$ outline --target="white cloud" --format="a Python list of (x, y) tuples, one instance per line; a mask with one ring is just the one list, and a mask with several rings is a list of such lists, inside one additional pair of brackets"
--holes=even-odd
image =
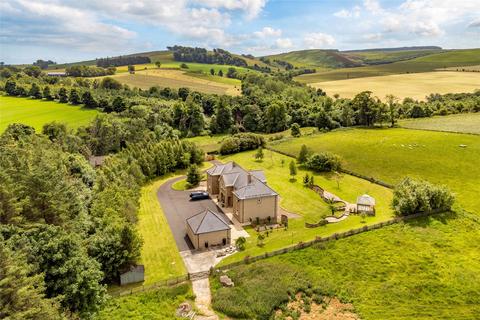
[(61, 44), (78, 47), (88, 51), (101, 51), (105, 49), (123, 48), (127, 45), (132, 47), (136, 38), (136, 33), (120, 25), (120, 22), (124, 22), (162, 27), (172, 33), (188, 39), (201, 40), (205, 46), (229, 46), (241, 40), (241, 36), (235, 36), (227, 34), (226, 30), (231, 23), (231, 14), (241, 11), (247, 19), (252, 19), (259, 15), (268, 0), (138, 0), (134, 1), (120, 0), (62, 0), (2, 0), (0, 4), (2, 27), (0, 34), (4, 43), (32, 42)]
[(291, 48), (294, 46), (292, 40), (288, 38), (277, 38), (275, 42), (275, 47), (277, 48), (286, 49)]
[(373, 14), (379, 14), (383, 12), (383, 10), (377, 0), (364, 0), (364, 3), (363, 3), (366, 10)]
[(194, 2), (214, 8), (224, 8), (230, 10), (241, 10), (245, 12), (247, 18), (252, 19), (258, 16), (263, 9), (267, 2), (267, 0), (195, 0)]
[(471, 28), (480, 27), (480, 18), (478, 18), (474, 20), (467, 26)]
[(355, 6), (352, 10), (341, 9), (340, 11), (334, 13), (334, 17), (335, 16), (339, 18), (350, 18), (355, 17), (353, 18), (358, 18), (360, 15), (361, 8), (359, 6)]
[(280, 29), (275, 29), (271, 27), (264, 27), (261, 31), (257, 31), (253, 33), (255, 37), (262, 38), (260, 39), (271, 37), (280, 37), (282, 34), (282, 30)]
[(328, 34), (322, 33), (309, 33), (305, 35), (303, 40), (304, 44), (307, 48), (312, 49), (330, 47), (334, 44), (335, 44), (335, 38), (332, 36)]
[(368, 41), (373, 42), (378, 41), (383, 39), (383, 35), (380, 33), (371, 33), (363, 36), (362, 38)]

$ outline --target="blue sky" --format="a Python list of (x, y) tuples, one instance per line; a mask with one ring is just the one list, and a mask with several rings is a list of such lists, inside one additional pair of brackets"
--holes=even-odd
[(480, 47), (480, 0), (339, 0), (335, 1), (319, 0), (139, 0), (133, 1), (111, 0), (1, 0), (0, 5), (0, 60), (9, 63), (30, 63), (38, 58), (64, 62), (145, 51), (162, 50), (168, 46), (177, 44), (210, 48), (219, 47), (238, 53), (260, 55), (311, 48), (340, 50), (370, 48), (424, 45), (437, 45), (446, 48), (465, 48)]

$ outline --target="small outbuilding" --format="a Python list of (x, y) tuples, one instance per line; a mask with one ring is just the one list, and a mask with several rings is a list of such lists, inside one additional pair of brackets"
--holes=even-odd
[(187, 228), (187, 234), (191, 241), (195, 249), (205, 249), (212, 246), (221, 245), (223, 246), (231, 244), (231, 229), (225, 218), (220, 214), (207, 209), (191, 217), (186, 220)]
[(367, 194), (358, 197), (357, 200), (357, 213), (365, 213), (371, 215), (375, 215), (375, 199)]
[(144, 276), (145, 270), (144, 265), (134, 265), (123, 271), (120, 275), (120, 285), (126, 285), (126, 284), (142, 282), (144, 281)]

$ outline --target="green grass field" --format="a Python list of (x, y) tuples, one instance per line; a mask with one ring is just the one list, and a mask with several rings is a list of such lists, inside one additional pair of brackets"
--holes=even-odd
[[(336, 241), (278, 256), (228, 270), (229, 274), (236, 286), (224, 289), (216, 278), (212, 281), (213, 305), (216, 310), (233, 317), (243, 315), (238, 318), (270, 319), (273, 309), (288, 297), (287, 291), (318, 289), (323, 295), (336, 296), (345, 302), (352, 302), (359, 317), (368, 320), (454, 319), (471, 320), (477, 319), (480, 312), (480, 261), (477, 256), (480, 251), (480, 219), (462, 214), (447, 213), (406, 223), (401, 223)], [(314, 319), (324, 319), (320, 316)]]
[(476, 65), (480, 64), (480, 49), (466, 49), (464, 50), (454, 50), (441, 53), (428, 55), (414, 59), (387, 64), (353, 68), (344, 68), (298, 76), (294, 79), (303, 83), (314, 83), (327, 81), (346, 80), (356, 78), (371, 77), (398, 74), (426, 72), (434, 71), (440, 68)]
[(67, 124), (68, 128), (75, 129), (81, 126), (86, 125), (99, 113), (99, 111), (66, 104), (63, 104), (52, 101), (48, 101), (4, 96), (0, 96), (0, 133), (4, 131), (9, 124), (14, 123), (22, 123), (34, 127), (37, 132), (41, 132), (43, 125), (50, 122), (55, 121)]
[(402, 74), (373, 77), (311, 83), (310, 85), (316, 88), (320, 88), (325, 91), (330, 96), (337, 94), (343, 98), (352, 98), (357, 94), (363, 91), (372, 91), (372, 93), (384, 101), (386, 95), (393, 94), (401, 99), (409, 97), (419, 100), (425, 100), (426, 96), (432, 93), (446, 94), (447, 93), (456, 93), (473, 92), (480, 89), (480, 73), (472, 72), (458, 72), (436, 71), (413, 74)]
[[(471, 135), (406, 129), (351, 129), (295, 139), (273, 145), (276, 150), (297, 154), (302, 144), (306, 144), (313, 152), (330, 151), (340, 155), (344, 159), (345, 167), (353, 171), (385, 181), (392, 184), (398, 183), (402, 178), (408, 175), (413, 177), (426, 179), (433, 183), (443, 184), (448, 186), (455, 193), (459, 203), (466, 209), (480, 214), (480, 199), (478, 195), (480, 191), (479, 179), (480, 175), (480, 136)], [(459, 147), (467, 144), (466, 148)]]
[(394, 51), (388, 50), (382, 50), (360, 51), (353, 51), (341, 52), (348, 57), (353, 60), (357, 60), (363, 63), (368, 64), (390, 63), (404, 60), (408, 60), (432, 54), (440, 53), (443, 50), (435, 49), (415, 49), (411, 50), (398, 50)]
[(190, 284), (186, 283), (173, 287), (160, 288), (152, 291), (110, 299), (105, 307), (101, 310), (96, 319), (103, 320), (138, 319), (151, 319), (159, 320), (182, 319), (175, 317), (175, 311), (180, 304), (186, 301), (190, 301), (190, 305), (194, 299), (191, 289)]
[(272, 232), (264, 241), (265, 246), (261, 247), (256, 246), (257, 236), (256, 231), (248, 226), (245, 230), (251, 235), (247, 240), (246, 250), (235, 254), (223, 260), (222, 264), (240, 260), (247, 255), (253, 256), (296, 244), (301, 241), (311, 241), (317, 236), (328, 236), (336, 232), (341, 232), (390, 219), (393, 215), (390, 205), (392, 194), (391, 190), (349, 175), (338, 175), (338, 184), (335, 176), (330, 174), (314, 174), (316, 184), (347, 201), (354, 203), (357, 197), (365, 193), (369, 194), (376, 198), (377, 204), (377, 213), (375, 217), (369, 217), (363, 222), (361, 217), (353, 214), (343, 221), (316, 228), (305, 228), (305, 222), (316, 223), (323, 217), (331, 214), (329, 207), (314, 191), (303, 186), (302, 178), (308, 171), (298, 167), (298, 174), (295, 181), (290, 180), (289, 171), (289, 162), (293, 159), (275, 152), (265, 151), (265, 158), (261, 163), (254, 159), (255, 151), (245, 152), (222, 158), (219, 160), (226, 161), (234, 160), (246, 169), (263, 169), (269, 185), (280, 194), (280, 206), (289, 212), (298, 214), (300, 218), (290, 219), (288, 230), (278, 229)]
[(406, 128), (428, 130), (445, 131), (467, 133), (480, 134), (480, 113), (471, 113), (467, 114), (459, 114), (453, 115), (432, 117), (428, 118), (410, 119), (400, 120), (399, 125)]

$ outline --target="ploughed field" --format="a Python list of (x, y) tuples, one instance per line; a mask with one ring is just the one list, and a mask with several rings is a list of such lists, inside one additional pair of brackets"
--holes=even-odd
[(96, 110), (84, 108), (81, 106), (76, 106), (50, 101), (23, 98), (3, 96), (0, 96), (0, 134), (4, 131), (9, 124), (14, 123), (20, 123), (34, 127), (37, 132), (41, 132), (43, 125), (50, 122), (54, 121), (67, 124), (68, 128), (77, 128), (81, 126), (89, 124), (92, 119), (100, 112)]

